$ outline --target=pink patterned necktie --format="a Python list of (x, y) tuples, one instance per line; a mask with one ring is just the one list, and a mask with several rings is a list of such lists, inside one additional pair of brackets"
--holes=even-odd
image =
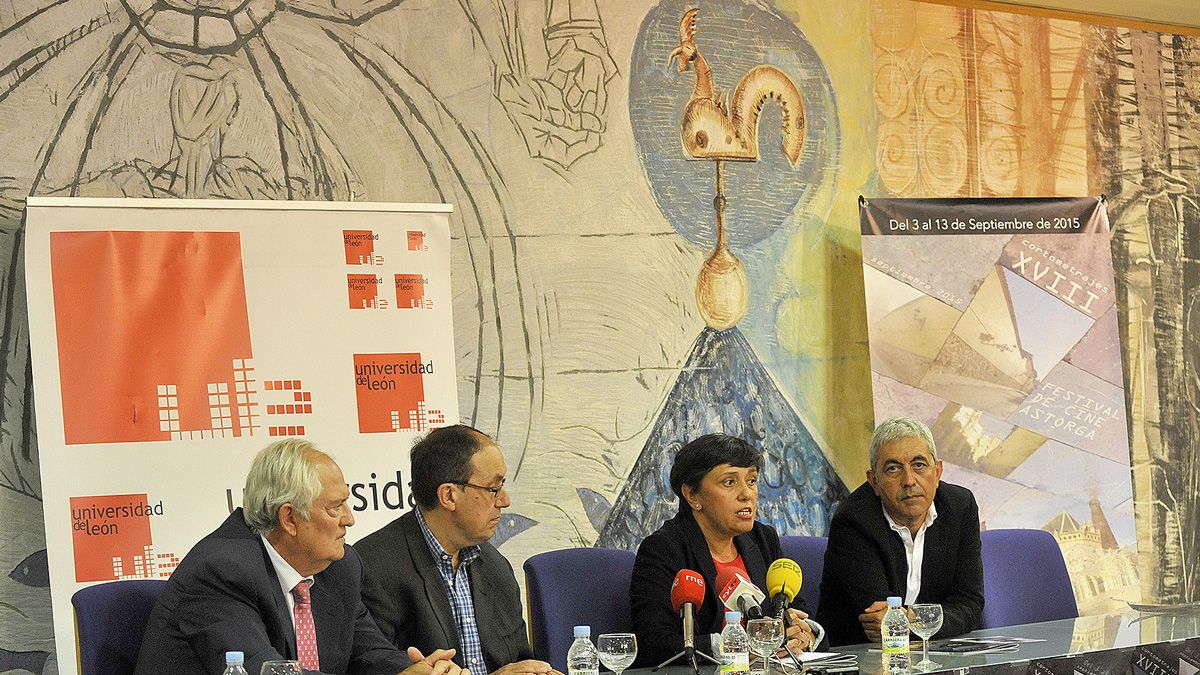
[(304, 579), (293, 588), (292, 593), (295, 603), (294, 614), (295, 622), (297, 654), (302, 668), (308, 670), (319, 671), (319, 662), (315, 628), (311, 606), (310, 580)]

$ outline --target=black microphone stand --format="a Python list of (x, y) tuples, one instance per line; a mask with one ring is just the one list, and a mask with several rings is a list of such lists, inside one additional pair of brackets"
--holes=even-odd
[(684, 638), (684, 650), (652, 668), (650, 672), (655, 672), (684, 656), (685, 663), (690, 666), (694, 675), (699, 675), (699, 668), (696, 657), (698, 655), (707, 659), (714, 664), (719, 665), (721, 663), (708, 654), (695, 649), (693, 607), (692, 603), (684, 603), (681, 609), (681, 615), (683, 620)]
[(798, 673), (804, 673), (804, 667), (801, 660), (790, 647), (787, 643), (786, 633), (788, 626), (788, 617), (787, 612), (790, 602), (786, 595), (780, 594), (784, 597), (777, 596), (774, 600), (779, 608), (779, 618), (783, 623), (785, 631), (785, 635), (783, 647), (786, 652), (791, 658), (797, 669)]

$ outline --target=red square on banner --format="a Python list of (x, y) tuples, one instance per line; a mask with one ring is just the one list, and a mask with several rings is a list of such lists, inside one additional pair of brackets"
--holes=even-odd
[(425, 248), (424, 241), (425, 235), (423, 231), (411, 231), (407, 231), (407, 242), (409, 251), (423, 251)]
[(374, 242), (376, 235), (370, 230), (343, 230), (345, 257), (346, 264), (365, 264), (371, 261), (374, 251)]
[(348, 274), (347, 279), (349, 302), (349, 309), (368, 309), (376, 306), (379, 288), (383, 279), (373, 274)]
[[(114, 568), (114, 557), (127, 572), (134, 570), (135, 558), (144, 558), (152, 544), (150, 517), (156, 507), (149, 505), (147, 494), (127, 494), (74, 497), (70, 499), (72, 535), (76, 582), (87, 582), (114, 580), (118, 578)], [(161, 503), (157, 507), (161, 515)]]
[(423, 382), (423, 373), (432, 371), (432, 361), (422, 364), (420, 353), (392, 353), (388, 354), (354, 354), (355, 383), (360, 433), (392, 432), (411, 428), (410, 413), (418, 410), (418, 405), (424, 401)]
[(425, 294), (425, 280), (423, 274), (395, 274), (395, 287), (397, 308), (403, 309), (412, 308), (422, 308)]
[[(234, 386), (233, 360), (252, 357), (239, 232), (163, 232), (92, 231), (50, 233), (50, 257), (57, 338), (65, 443), (78, 444), (170, 440), (172, 431), (211, 429), (208, 385), (225, 383), (231, 392)], [(233, 434), (244, 433), (235, 416)]]

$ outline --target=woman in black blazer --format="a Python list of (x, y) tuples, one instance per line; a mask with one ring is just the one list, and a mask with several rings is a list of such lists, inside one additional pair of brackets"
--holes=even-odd
[[(642, 541), (639, 547), (630, 586), (631, 616), (639, 647), (639, 665), (654, 666), (683, 650), (682, 621), (671, 605), (671, 585), (680, 569), (692, 569), (705, 579), (705, 599), (695, 616), (697, 650), (712, 654), (715, 646), (710, 636), (720, 633), (724, 625), (724, 609), (716, 583), (719, 566), (742, 570), (756, 586), (764, 590), (767, 567), (782, 555), (776, 530), (755, 520), (758, 494), (757, 482), (763, 456), (744, 440), (723, 434), (709, 434), (689, 442), (677, 454), (668, 479), (679, 501), (679, 513)], [(789, 646), (798, 651), (815, 647), (812, 629), (801, 618), (808, 617), (803, 611), (792, 610), (787, 633)], [(762, 605), (765, 612), (773, 610), (769, 599)]]

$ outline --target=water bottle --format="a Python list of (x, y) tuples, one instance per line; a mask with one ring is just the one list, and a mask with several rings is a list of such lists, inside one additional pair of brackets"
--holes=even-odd
[(244, 653), (241, 651), (226, 651), (225, 656), (226, 667), (222, 675), (248, 675), (244, 665)]
[(901, 597), (892, 596), (887, 598), (888, 608), (883, 618), (881, 627), (883, 671), (886, 675), (896, 675), (909, 672), (910, 663), (910, 626), (907, 613), (901, 605)]
[(741, 623), (741, 613), (736, 611), (727, 611), (725, 615), (726, 624), (720, 636), (720, 675), (749, 675), (749, 638)]
[(568, 675), (598, 675), (599, 669), (599, 655), (597, 650), (590, 639), (590, 626), (574, 626), (574, 641), (569, 649), (567, 657), (568, 669)]

